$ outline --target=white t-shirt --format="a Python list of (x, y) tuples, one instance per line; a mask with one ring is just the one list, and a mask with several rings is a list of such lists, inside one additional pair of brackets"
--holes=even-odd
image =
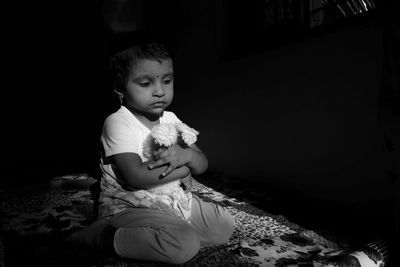
[[(188, 221), (190, 216), (190, 210), (192, 194), (190, 193), (184, 193), (183, 188), (173, 196), (161, 196), (142, 189), (134, 190), (126, 190), (123, 186), (123, 181), (118, 178), (115, 166), (110, 162), (109, 157), (116, 154), (123, 153), (134, 153), (139, 155), (144, 163), (147, 159), (143, 152), (143, 146), (144, 142), (151, 131), (142, 123), (125, 107), (121, 106), (119, 110), (107, 117), (104, 123), (102, 134), (100, 139), (103, 147), (103, 152), (100, 162), (100, 166), (102, 171), (99, 213), (100, 217), (112, 215), (130, 207), (155, 208), (173, 213)], [(164, 111), (162, 117), (160, 117), (160, 123), (176, 123), (180, 121), (173, 112)]]

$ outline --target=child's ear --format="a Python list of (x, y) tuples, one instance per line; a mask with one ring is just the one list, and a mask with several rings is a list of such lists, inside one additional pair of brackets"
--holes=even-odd
[(114, 87), (114, 91), (118, 96), (119, 100), (122, 105), (123, 101), (124, 96), (122, 92), (115, 88)]
[(116, 88), (113, 89), (113, 90), (119, 97), (123, 97), (123, 93), (119, 90)]

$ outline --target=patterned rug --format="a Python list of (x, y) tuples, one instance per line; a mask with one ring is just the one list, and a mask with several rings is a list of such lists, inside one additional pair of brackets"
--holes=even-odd
[[(112, 267), (139, 266), (170, 266), (164, 264), (123, 259), (105, 255), (84, 248), (73, 246), (64, 240), (69, 234), (90, 224), (94, 219), (94, 211), (97, 180), (85, 174), (57, 176), (49, 183), (27, 187), (17, 190), (5, 190), (1, 192), (2, 234), (0, 240), (0, 266), (108, 266)], [(223, 245), (203, 247), (194, 258), (181, 266), (363, 266), (383, 266), (387, 260), (387, 249), (384, 243), (379, 240), (366, 244), (363, 248), (355, 249), (346, 244), (333, 242), (310, 230), (288, 221), (285, 217), (271, 214), (256, 207), (247, 201), (234, 197), (235, 191), (231, 188), (225, 186), (230, 178), (219, 176), (212, 179), (217, 187), (201, 182), (210, 177), (197, 177), (192, 192), (206, 201), (214, 202), (228, 209), (235, 221), (235, 231), (229, 242)]]

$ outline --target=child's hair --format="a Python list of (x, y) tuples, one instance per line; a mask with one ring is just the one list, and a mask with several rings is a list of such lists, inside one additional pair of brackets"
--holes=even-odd
[(172, 59), (172, 56), (170, 52), (164, 44), (154, 36), (146, 32), (140, 31), (135, 31), (133, 32), (127, 32), (118, 34), (114, 39), (111, 46), (110, 55), (109, 70), (111, 82), (114, 90), (123, 91), (128, 80), (131, 69), (141, 60), (154, 60), (160, 62), (167, 59)]

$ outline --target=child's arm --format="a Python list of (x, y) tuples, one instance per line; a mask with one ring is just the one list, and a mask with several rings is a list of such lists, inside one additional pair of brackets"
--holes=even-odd
[(168, 165), (167, 169), (166, 169), (162, 175), (167, 177), (177, 168), (183, 166), (187, 166), (190, 170), (193, 175), (197, 175), (202, 173), (207, 170), (208, 165), (208, 161), (205, 154), (194, 144), (189, 147), (185, 148), (178, 145), (174, 145), (166, 150), (155, 154), (154, 155), (157, 160), (155, 162), (151, 163), (149, 167), (152, 169), (155, 169), (164, 165)]
[(125, 182), (127, 187), (130, 187), (146, 189), (168, 182), (175, 180), (184, 178), (190, 174), (190, 170), (188, 166), (183, 166), (176, 168), (167, 176), (162, 176), (163, 168), (156, 168), (150, 169), (149, 166), (150, 164), (154, 164), (154, 161), (148, 161), (143, 163), (139, 155), (132, 153), (119, 153), (111, 156), (112, 162), (116, 167), (115, 171), (119, 178)]

